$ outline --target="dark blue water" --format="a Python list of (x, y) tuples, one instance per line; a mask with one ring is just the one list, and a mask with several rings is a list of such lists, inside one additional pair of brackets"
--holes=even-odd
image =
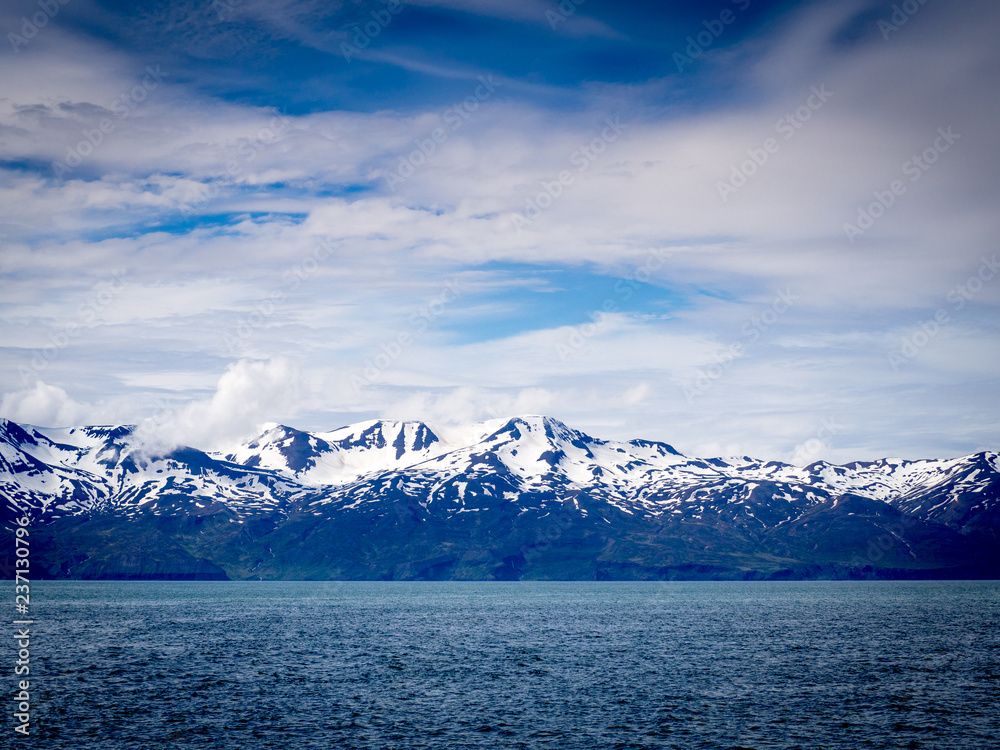
[(60, 749), (243, 748), (756, 748), (995, 748), (1000, 746), (1000, 584), (993, 582), (622, 583), (239, 583), (33, 582), (32, 736), (16, 738), (8, 711), (0, 746)]

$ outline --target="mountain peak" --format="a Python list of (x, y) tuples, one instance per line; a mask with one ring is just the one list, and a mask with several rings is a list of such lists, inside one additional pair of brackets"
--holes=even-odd
[(416, 450), (421, 451), (440, 439), (425, 423), (418, 421), (401, 421), (377, 419), (368, 420), (339, 428), (329, 433), (321, 433), (325, 439), (343, 448), (356, 448), (381, 449), (391, 445), (397, 450), (397, 458), (402, 457), (400, 451)]
[[(489, 567), (475, 574), (460, 566), (494, 557), (503, 575), (565, 576), (565, 557), (578, 557), (574, 575), (605, 575), (655, 577), (679, 560), (719, 565), (743, 577), (747, 565), (775, 566), (795, 559), (804, 564), (865, 566), (877, 556), (882, 565), (951, 570), (994, 553), (1000, 497), (1000, 463), (995, 452), (938, 461), (880, 461), (842, 466), (817, 462), (806, 468), (745, 458), (728, 460), (687, 458), (662, 442), (599, 440), (542, 415), (522, 415), (440, 431), (414, 421), (370, 420), (319, 434), (274, 423), (226, 456), (183, 447), (158, 457), (130, 453), (130, 427), (34, 428), (0, 421), (0, 494), (9, 514), (30, 513), (42, 523), (67, 516), (99, 516), (103, 523), (123, 523), (122, 534), (144, 523), (158, 532), (178, 530), (177, 544), (197, 544), (198, 557), (209, 552), (237, 576), (258, 575), (257, 565), (272, 566), (271, 576), (403, 577), (413, 560), (430, 561), (427, 575), (441, 575), (453, 563), (455, 577), (501, 575)], [(98, 529), (82, 559), (100, 562), (108, 537)], [(70, 575), (83, 575), (75, 557), (49, 562)], [(393, 560), (382, 569), (364, 567), (385, 553)], [(301, 554), (310, 559), (300, 567), (282, 567)], [(454, 540), (458, 547), (444, 551), (440, 539)], [(528, 570), (544, 557), (553, 566)], [(57, 549), (76, 550), (77, 539)], [(966, 544), (969, 553), (952, 554)]]
[(524, 434), (543, 436), (551, 440), (566, 439), (575, 440), (586, 436), (570, 428), (562, 422), (552, 417), (540, 415), (519, 415), (507, 419), (491, 436), (505, 435), (520, 436)]

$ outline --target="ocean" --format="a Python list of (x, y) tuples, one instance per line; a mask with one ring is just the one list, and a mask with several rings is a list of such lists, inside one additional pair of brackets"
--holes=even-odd
[[(18, 736), (9, 710), (3, 732), (12, 747), (52, 750), (186, 748), (225, 750), (268, 748), (460, 749), (465, 748), (666, 748), (715, 750), (909, 748), (969, 750), (1000, 747), (1000, 582), (96, 582), (32, 581), (29, 737)], [(16, 645), (8, 648), (10, 699), (15, 697)]]

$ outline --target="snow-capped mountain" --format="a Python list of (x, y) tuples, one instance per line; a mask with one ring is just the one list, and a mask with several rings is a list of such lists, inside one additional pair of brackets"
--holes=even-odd
[[(369, 421), (318, 434), (273, 424), (254, 440), (214, 454), (185, 447), (159, 456), (144, 449), (130, 426), (43, 429), (0, 420), (0, 486), (7, 519), (28, 513), (44, 542), (51, 575), (93, 577), (149, 576), (359, 578), (386, 577), (718, 577), (810, 574), (845, 575), (852, 570), (974, 575), (988, 574), (997, 561), (1000, 455), (990, 452), (946, 460), (903, 461), (896, 459), (836, 466), (820, 461), (804, 468), (746, 458), (689, 458), (663, 443), (640, 440), (620, 442), (595, 439), (548, 417), (530, 415), (438, 431), (420, 422)], [(109, 534), (129, 534), (138, 530), (155, 554), (145, 562), (141, 548), (124, 567)]]
[(0, 418), (0, 493), (16, 512), (37, 514), (41, 519), (99, 511), (130, 511), (151, 502), (161, 502), (175, 498), (222, 502), (236, 509), (263, 509), (279, 504), (293, 488), (285, 484), (277, 474), (229, 465), (215, 456), (187, 448), (173, 451), (165, 456), (148, 457), (132, 440), (134, 428), (130, 426), (47, 429), (19, 425)]

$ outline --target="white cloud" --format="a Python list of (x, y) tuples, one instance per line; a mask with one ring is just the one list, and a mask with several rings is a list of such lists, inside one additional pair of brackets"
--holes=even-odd
[(40, 380), (32, 388), (4, 394), (0, 406), (0, 414), (16, 422), (45, 427), (63, 427), (76, 426), (89, 417), (89, 407), (75, 401), (60, 387), (47, 384)]
[(136, 439), (146, 451), (161, 452), (185, 445), (205, 450), (221, 449), (257, 433), (262, 424), (294, 411), (300, 395), (301, 382), (298, 368), (288, 360), (275, 359), (270, 361), (241, 360), (231, 365), (219, 379), (215, 393), (209, 398), (192, 402), (181, 408), (141, 421), (136, 431)]
[(527, 388), (511, 392), (496, 391), (472, 386), (465, 386), (440, 392), (416, 392), (393, 401), (383, 408), (383, 417), (391, 419), (415, 420), (444, 425), (465, 425), (481, 421), (525, 414), (546, 414), (553, 405), (553, 394), (542, 388)]
[[(994, 383), (1000, 281), (992, 281), (898, 374), (887, 367), (886, 355), (996, 251), (995, 176), (1000, 169), (994, 6), (929, 4), (886, 43), (875, 30), (849, 44), (834, 41), (862, 4), (804, 5), (787, 24), (717, 59), (743, 61), (728, 101), (683, 112), (656, 110), (674, 78), (630, 86), (593, 86), (575, 112), (517, 101), (507, 83), (392, 192), (383, 177), (443, 122), (444, 105), (415, 112), (323, 112), (291, 116), (277, 138), (245, 151), (274, 119), (268, 110), (207, 97), (170, 76), (103, 143), (72, 178), (61, 182), (31, 171), (0, 171), (3, 290), (0, 299), (6, 381), (74, 317), (74, 311), (114, 269), (128, 267), (129, 287), (44, 372), (49, 384), (5, 396), (3, 408), (52, 421), (95, 414), (65, 394), (107, 406), (107, 388), (124, 390), (112, 413), (134, 420), (165, 389), (192, 400), (232, 357), (297, 357), (307, 379), (336, 382), (407, 325), (408, 316), (446, 280), (479, 265), (511, 263), (622, 274), (638, 267), (650, 249), (667, 247), (674, 254), (652, 279), (671, 315), (616, 314), (564, 358), (557, 349), (587, 322), (534, 320), (520, 331), (474, 335), (475, 325), (509, 313), (488, 270), (388, 370), (378, 386), (357, 396), (343, 386), (311, 394), (300, 410), (306, 420), (334, 409), (434, 420), (467, 421), (507, 412), (548, 411), (594, 433), (661, 438), (693, 453), (729, 449), (786, 458), (814, 438), (817, 421), (835, 411), (849, 427), (823, 440), (822, 450), (849, 459), (909, 451), (942, 452), (999, 439)], [(45, 163), (63, 156), (140, 76), (146, 63), (72, 36), (54, 24), (16, 58), (0, 86), (0, 145), (7, 160)], [(252, 394), (269, 393), (278, 412), (296, 405), (280, 399), (279, 360), (232, 365), (212, 398), (192, 401), (150, 434), (158, 440), (213, 444), (253, 430), (258, 420), (276, 418)], [(948, 125), (963, 135), (858, 243), (849, 244), (842, 227)], [(684, 401), (680, 387), (733, 343), (747, 343), (740, 330), (783, 287), (801, 297), (693, 406)], [(722, 201), (716, 185), (776, 131), (776, 123), (824, 84), (833, 94), (738, 191)], [(303, 38), (303, 23), (319, 6), (311, 1), (286, 6), (244, 2), (233, 12), (262, 19), (289, 38)], [(519, 234), (509, 218), (568, 168), (574, 181)], [(569, 160), (617, 115), (628, 129), (582, 172)], [(482, 0), (470, 12), (544, 22), (545, 2)], [(224, 337), (277, 293), (276, 306), (235, 355), (224, 347)], [(184, 203), (208, 214), (230, 212), (244, 217), (227, 226), (177, 227)], [(318, 234), (333, 239), (337, 250), (296, 284), (287, 277), (313, 254)], [(226, 35), (204, 9), (174, 18), (184, 34)], [(458, 8), (457, 0), (427, 0), (425, 4)]]
[[(449, 8), (458, 11), (477, 14), (550, 27), (554, 30), (577, 35), (592, 35), (621, 39), (621, 35), (605, 24), (585, 15), (587, 8), (577, 9), (576, 4), (566, 2), (561, 3), (543, 0), (408, 0), (407, 4)], [(570, 9), (567, 14), (562, 8)]]

